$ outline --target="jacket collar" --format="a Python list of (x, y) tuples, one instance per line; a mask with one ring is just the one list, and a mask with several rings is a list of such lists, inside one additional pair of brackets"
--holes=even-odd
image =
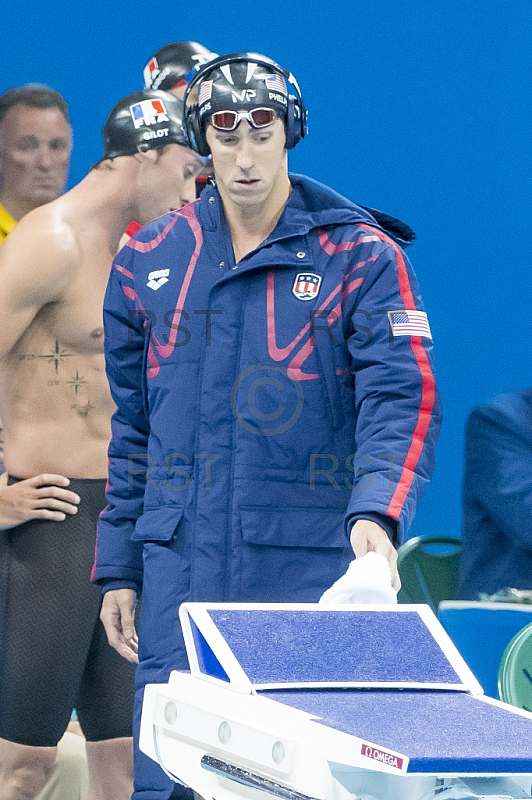
[[(415, 240), (415, 234), (409, 226), (397, 219), (377, 210), (357, 205), (328, 187), (302, 175), (289, 174), (292, 190), (284, 210), (274, 230), (260, 247), (288, 238), (307, 236), (310, 230), (330, 225), (365, 223), (380, 229), (401, 246), (406, 248)], [(222, 200), (215, 184), (209, 184), (203, 191), (200, 198), (199, 211), (201, 223), (209, 230), (213, 231), (221, 226), (225, 227), (225, 217)]]
[(380, 229), (402, 247), (408, 247), (416, 238), (415, 232), (404, 222), (376, 209), (356, 204), (329, 187), (313, 179), (301, 175), (291, 174), (290, 178), (293, 186), (299, 188), (299, 196), (304, 200), (306, 211), (322, 211), (331, 217), (331, 221), (319, 221), (318, 225), (339, 224), (345, 222), (349, 224), (364, 223)]

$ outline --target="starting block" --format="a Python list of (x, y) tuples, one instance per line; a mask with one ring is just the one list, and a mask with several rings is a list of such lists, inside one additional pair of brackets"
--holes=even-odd
[(146, 686), (139, 745), (174, 781), (191, 787), (206, 800), (269, 800), (450, 800), (454, 798), (492, 800), (518, 800), (531, 797), (532, 767), (532, 714), (483, 696), (482, 688), (427, 605), (373, 606), (324, 606), (309, 604), (230, 604), (183, 603), (180, 612), (191, 673), (172, 672), (168, 683)]

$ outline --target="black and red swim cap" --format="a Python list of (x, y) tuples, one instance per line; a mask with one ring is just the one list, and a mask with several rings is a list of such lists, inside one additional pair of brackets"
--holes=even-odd
[(145, 88), (150, 89), (160, 89), (166, 91), (185, 85), (201, 66), (215, 58), (217, 54), (212, 52), (199, 43), (192, 41), (170, 43), (158, 50), (150, 59), (146, 65), (143, 72)]

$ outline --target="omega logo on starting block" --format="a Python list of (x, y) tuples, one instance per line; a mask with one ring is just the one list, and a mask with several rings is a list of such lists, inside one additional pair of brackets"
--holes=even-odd
[(361, 750), (362, 755), (375, 760), (379, 761), (397, 769), (402, 769), (403, 763), (403, 759), (395, 755), (368, 745), (363, 744)]

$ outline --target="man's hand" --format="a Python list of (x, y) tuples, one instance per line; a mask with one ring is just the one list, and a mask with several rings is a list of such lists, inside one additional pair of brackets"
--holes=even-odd
[(109, 591), (104, 595), (100, 618), (105, 628), (109, 644), (121, 655), (132, 663), (138, 663), (138, 639), (134, 622), (134, 611), (136, 604), (136, 591), (125, 588)]
[(66, 489), (70, 482), (68, 478), (54, 474), (43, 474), (8, 485), (8, 473), (3, 473), (0, 477), (0, 528), (11, 528), (32, 519), (46, 519), (56, 521), (61, 521), (65, 519), (67, 514), (73, 515), (77, 513), (81, 497), (75, 493)]
[(397, 553), (390, 540), (385, 530), (376, 523), (372, 521), (363, 519), (359, 519), (354, 524), (351, 530), (350, 541), (356, 557), (361, 558), (369, 552), (375, 552), (386, 557), (390, 567), (393, 588), (397, 593), (401, 587), (401, 583), (397, 569)]

